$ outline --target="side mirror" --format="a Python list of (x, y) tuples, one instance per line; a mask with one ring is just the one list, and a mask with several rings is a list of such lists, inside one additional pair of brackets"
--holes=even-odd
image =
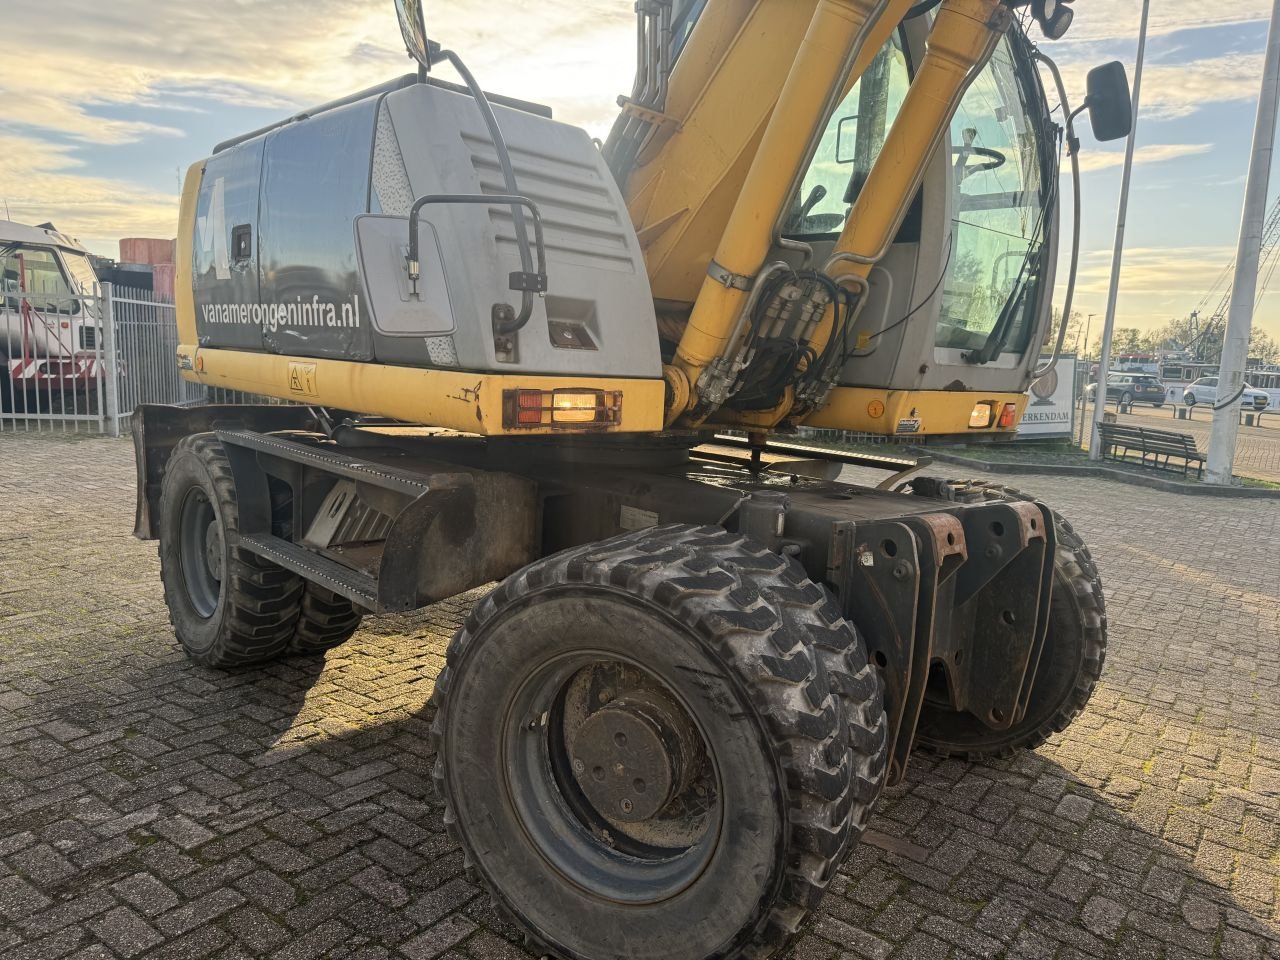
[(1085, 105), (1089, 113), (1091, 126), (1095, 137), (1098, 141), (1109, 141), (1127, 137), (1132, 128), (1132, 99), (1124, 65), (1117, 60), (1093, 68), (1087, 75), (1087, 93)]
[(404, 43), (410, 57), (429, 70), (431, 65), (428, 50), (421, 0), (394, 0), (395, 7)]
[(841, 164), (853, 163), (856, 158), (856, 137), (858, 114), (843, 117), (839, 122), (837, 128), (836, 163)]

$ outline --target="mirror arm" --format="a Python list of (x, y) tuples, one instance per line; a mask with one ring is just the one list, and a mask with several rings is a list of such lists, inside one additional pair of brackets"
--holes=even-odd
[(1041, 51), (1035, 50), (1033, 55), (1036, 60), (1045, 64), (1054, 79), (1058, 94), (1065, 114), (1065, 134), (1072, 175), (1073, 217), (1071, 255), (1061, 323), (1050, 359), (1044, 366), (1033, 369), (1030, 375), (1033, 381), (1048, 374), (1056, 366), (1064, 344), (1070, 317), (1077, 276), (1080, 246), (1081, 194), (1079, 160), (1078, 162), (1079, 139), (1074, 130), (1074, 119), (1087, 105), (1087, 101), (1074, 111), (1070, 112), (1065, 86), (1056, 63)]

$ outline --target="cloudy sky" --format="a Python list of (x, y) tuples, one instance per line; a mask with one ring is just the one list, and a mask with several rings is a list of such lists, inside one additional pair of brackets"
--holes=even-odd
[[(151, 0), (5, 0), (5, 53), (0, 64), (0, 210), (23, 222), (52, 221), (100, 253), (114, 255), (119, 236), (173, 236), (181, 172), (220, 140), (407, 70), (390, 0), (232, 0), (216, 4)], [(1154, 0), (1117, 323), (1146, 328), (1195, 309), (1234, 253), (1270, 4), (1265, 0)], [(616, 94), (630, 89), (634, 52), (631, 0), (426, 0), (428, 33), (460, 51), (486, 88), (549, 103), (560, 117), (603, 136), (614, 114)], [(1086, 314), (1104, 312), (1123, 144), (1096, 145), (1085, 133), (1082, 277), (1076, 306)], [(1076, 97), (1089, 65), (1116, 58), (1133, 67), (1139, 8), (1138, 0), (1079, 0), (1074, 28), (1066, 40), (1045, 47), (1062, 65)], [(1280, 337), (1280, 282), (1264, 300), (1255, 322)], [(1273, 197), (1280, 191), (1280, 170), (1273, 178)]]

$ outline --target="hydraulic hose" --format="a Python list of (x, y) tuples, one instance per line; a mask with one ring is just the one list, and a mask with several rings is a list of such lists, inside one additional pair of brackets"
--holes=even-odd
[[(488, 99), (469, 70), (454, 51), (436, 48), (430, 56), (433, 63), (448, 60), (468, 87), (482, 115), (495, 149), (508, 195), (519, 196), (519, 190), (505, 140)], [(528, 322), (533, 310), (533, 292), (527, 289), (522, 291), (520, 310), (509, 319), (499, 318), (498, 313), (506, 305), (498, 305), (494, 319), (494, 333), (503, 335), (517, 332)], [(535, 271), (524, 213), (520, 206), (513, 203), (511, 208), (522, 272), (530, 275)]]

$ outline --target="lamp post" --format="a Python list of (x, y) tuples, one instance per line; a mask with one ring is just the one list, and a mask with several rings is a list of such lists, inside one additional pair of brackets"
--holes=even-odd
[[(1083, 445), (1086, 419), (1087, 385), (1089, 381), (1088, 356), (1088, 342), (1092, 319), (1097, 314), (1091, 313), (1087, 315), (1083, 341), (1083, 365), (1081, 361), (1081, 342), (1078, 334), (1076, 345), (1078, 375), (1077, 380), (1080, 387), (1079, 413), (1080, 431), (1079, 443)], [(1073, 428), (1073, 437), (1075, 432)]]
[(1277, 104), (1280, 99), (1280, 0), (1275, 0), (1272, 11), (1247, 179), (1231, 297), (1220, 362), (1217, 395), (1214, 405), (1206, 471), (1206, 482), (1222, 485), (1232, 484), (1235, 449), (1239, 425), (1239, 410), (1251, 331), (1276, 125)]
[(1106, 381), (1113, 335), (1126, 221), (1129, 189), (1138, 123), (1142, 69), (1144, 57), (1150, 0), (1143, 0), (1141, 14), (1132, 90), (1132, 126), (1126, 143), (1107, 305), (1104, 322), (1098, 377), (1094, 400), (1093, 420), (1089, 446), (1089, 458), (1096, 461), (1101, 459), (1100, 425), (1104, 416), (1106, 400)]

